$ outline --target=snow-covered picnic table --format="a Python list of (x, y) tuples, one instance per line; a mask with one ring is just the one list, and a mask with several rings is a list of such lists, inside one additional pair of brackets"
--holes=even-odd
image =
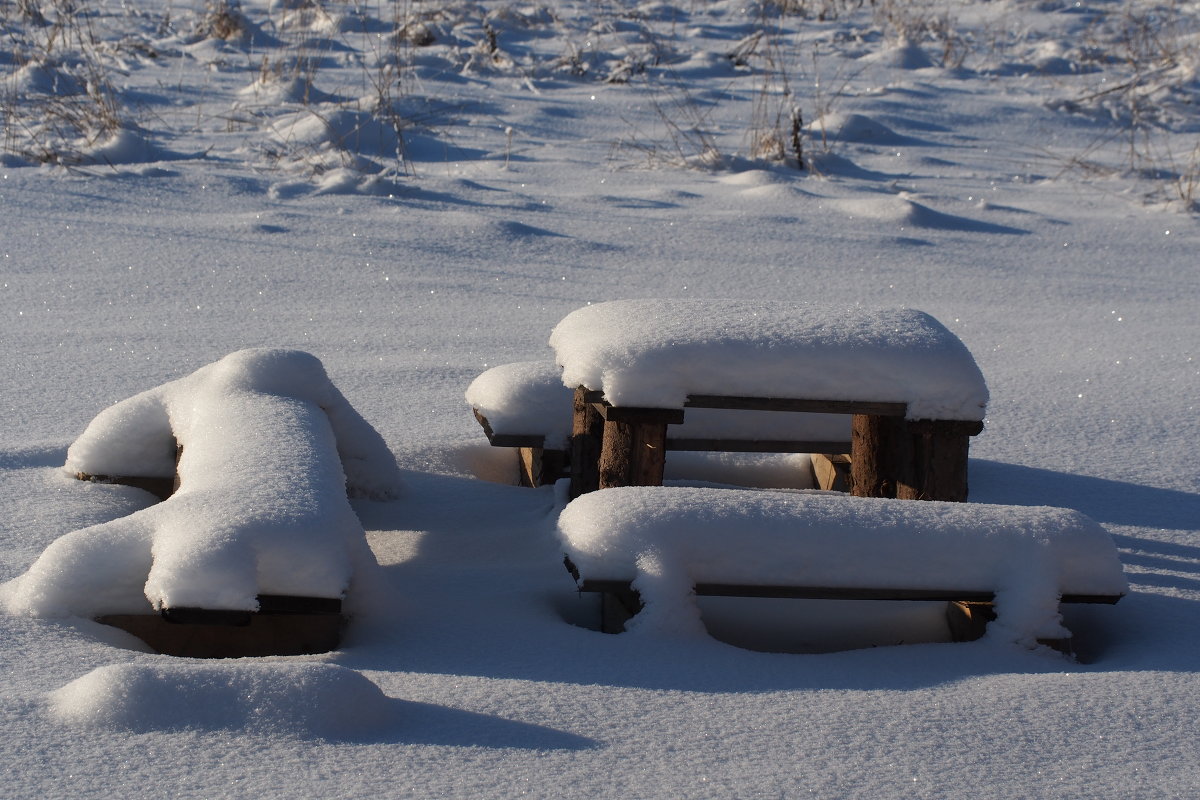
[(675, 300), (622, 300), (591, 305), (572, 312), (557, 325), (550, 336), (564, 387), (574, 388), (572, 440), (572, 494), (616, 486), (661, 484), (668, 425), (684, 424), (686, 409), (717, 409), (771, 412), (786, 426), (783, 411), (850, 415), (853, 491), (856, 495), (965, 501), (968, 437), (980, 433), (988, 396), (983, 376), (965, 345), (932, 316), (912, 309), (841, 308), (784, 302)]
[(859, 498), (826, 493), (761, 491), (671, 486), (618, 488), (586, 494), (572, 501), (559, 515), (558, 534), (580, 589), (606, 594), (609, 631), (619, 631), (626, 617), (644, 607), (636, 626), (662, 632), (700, 625), (691, 595), (995, 602), (998, 632), (1024, 644), (1070, 636), (1061, 626), (1059, 603), (1115, 603), (1128, 589), (1112, 538), (1100, 525), (1078, 512), (1066, 509)]

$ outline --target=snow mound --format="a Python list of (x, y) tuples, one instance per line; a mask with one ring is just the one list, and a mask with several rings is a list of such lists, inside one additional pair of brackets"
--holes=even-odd
[(599, 303), (569, 313), (552, 331), (550, 342), (563, 369), (562, 384), (602, 391), (612, 405), (680, 408), (692, 394), (832, 400), (869, 400), (906, 403), (908, 419), (982, 420), (988, 396), (984, 379), (966, 346), (939, 322), (923, 312), (909, 309), (842, 308), (785, 302), (674, 300), (634, 300)]
[(274, 133), (281, 143), (318, 149), (333, 148), (360, 154), (393, 158), (403, 151), (403, 144), (395, 128), (385, 123), (368, 112), (342, 108), (338, 108), (323, 112), (305, 111), (287, 117), (274, 125)]
[(57, 96), (82, 94), (86, 89), (77, 78), (61, 69), (58, 65), (51, 62), (33, 61), (15, 70), (2, 84), (6, 89), (15, 94), (27, 95), (48, 95)]
[(279, 736), (341, 740), (369, 738), (387, 728), (393, 720), (389, 700), (375, 684), (357, 672), (335, 665), (320, 663), (237, 662), (206, 666), (188, 663), (152, 664), (120, 664), (100, 667), (48, 695), (51, 716), (68, 724), (139, 733), (188, 729), (205, 731), (226, 730)]
[(96, 146), (82, 150), (81, 161), (86, 164), (139, 164), (178, 159), (184, 157), (180, 154), (164, 149), (139, 132), (129, 129), (120, 129)]
[(865, 63), (869, 63), (902, 70), (916, 70), (934, 67), (934, 63), (923, 49), (917, 43), (903, 37), (894, 46), (863, 56), (859, 60)]
[(813, 139), (827, 139), (845, 143), (852, 143), (886, 145), (895, 145), (909, 143), (910, 139), (871, 117), (857, 113), (832, 112), (824, 115), (805, 127)]
[(1059, 594), (1124, 594), (1128, 587), (1112, 540), (1101, 526), (1078, 512), (1065, 509), (861, 498), (804, 492), (776, 492), (684, 487), (630, 487), (596, 491), (572, 501), (559, 516), (558, 532), (567, 554), (585, 579), (634, 581), (650, 614), (639, 625), (658, 631), (678, 629), (679, 619), (694, 620), (689, 593), (697, 582), (815, 587), (995, 591), (1000, 635), (1028, 644), (1039, 638), (1064, 637), (1058, 614)]
[(273, 106), (291, 104), (306, 104), (331, 102), (335, 100), (333, 96), (314, 87), (311, 80), (298, 76), (284, 78), (261, 78), (237, 91), (237, 96), (245, 101), (252, 101), (265, 106)]
[[(72, 614), (137, 613), (168, 607), (255, 610), (259, 594), (343, 597), (353, 579), (365, 578), (374, 565), (362, 528), (347, 499), (347, 493), (379, 499), (392, 499), (399, 491), (399, 470), (381, 437), (354, 410), (327, 377), (319, 360), (305, 352), (273, 349), (241, 350), (184, 378), (143, 393), (104, 410), (69, 448), (65, 469), (72, 474), (169, 478), (177, 469), (181, 486), (167, 501), (119, 519), (72, 532), (53, 542), (24, 575), (3, 586), (0, 596), (10, 612), (49, 616)], [(177, 467), (174, 462), (176, 442), (183, 447)]]
[(943, 230), (973, 231), (983, 233), (1022, 234), (1024, 230), (942, 212), (911, 199), (903, 194), (897, 195), (881, 195), (842, 199), (828, 201), (831, 206), (840, 210), (851, 218), (858, 218), (893, 224), (899, 227), (912, 227)]

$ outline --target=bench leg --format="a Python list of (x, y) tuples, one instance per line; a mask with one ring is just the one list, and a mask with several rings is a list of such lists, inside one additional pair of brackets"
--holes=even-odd
[(667, 424), (652, 422), (621, 422), (609, 420), (604, 423), (604, 433), (599, 468), (599, 487), (603, 489), (624, 486), (661, 486), (664, 474)]
[(908, 422), (906, 426), (909, 437), (910, 467), (898, 482), (896, 496), (902, 499), (923, 499), (965, 502), (968, 496), (967, 465), (970, 436), (981, 431), (980, 423), (949, 421), (923, 421)]
[(555, 483), (566, 471), (566, 452), (559, 450), (550, 450), (542, 448), (522, 447), (518, 449), (518, 480), (520, 485), (534, 488)]
[(996, 615), (992, 603), (986, 602), (952, 601), (947, 604), (946, 617), (950, 632), (952, 642), (965, 642), (978, 640), (985, 634), (987, 624), (995, 619)]
[[(946, 616), (953, 642), (965, 642), (979, 640), (984, 634), (988, 623), (997, 619), (993, 603), (987, 602), (953, 601), (947, 604)], [(1074, 658), (1073, 638), (1037, 639), (1037, 643)]]
[(581, 386), (575, 390), (573, 409), (573, 422), (571, 442), (570, 467), (571, 486), (570, 495), (571, 499), (599, 488), (599, 467), (603, 436), (604, 420), (591, 402), (587, 400), (587, 390)]
[(954, 421), (907, 421), (898, 417), (854, 415), (852, 423), (851, 492), (855, 496), (963, 502), (967, 500), (967, 473), (969, 438), (982, 430), (982, 423)]
[(605, 633), (617, 634), (624, 632), (626, 622), (641, 610), (642, 604), (638, 592), (631, 588), (624, 591), (607, 591), (601, 593), (601, 630)]

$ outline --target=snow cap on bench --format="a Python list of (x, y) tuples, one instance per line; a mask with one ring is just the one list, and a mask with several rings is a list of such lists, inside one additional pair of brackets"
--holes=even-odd
[(1123, 595), (1128, 587), (1111, 538), (1100, 525), (1077, 511), (1055, 508), (861, 498), (813, 492), (776, 492), (687, 487), (628, 487), (606, 489), (577, 497), (559, 514), (558, 533), (567, 555), (585, 581), (633, 581), (651, 617), (668, 628), (692, 614), (686, 597), (695, 583), (862, 589), (956, 590), (995, 593), (999, 626), (1020, 642), (1063, 636), (1057, 609), (1060, 595)]
[[(399, 469), (381, 436), (355, 411), (328, 378), (319, 360), (307, 353), (276, 348), (239, 351), (189, 375), (123, 401), (101, 412), (68, 450), (66, 472), (116, 476), (169, 477), (178, 470), (181, 488), (165, 501), (120, 519), (68, 533), (51, 544), (27, 573), (4, 586), (2, 599), (10, 611), (42, 615), (136, 613), (167, 607), (255, 610), (258, 594), (340, 598), (357, 572), (374, 564), (361, 525), (348, 502), (347, 494), (383, 499), (396, 497), (400, 486)], [(174, 455), (177, 441), (183, 448), (177, 468)]]
[(566, 386), (601, 390), (613, 406), (678, 408), (692, 395), (713, 395), (907, 403), (907, 419), (982, 420), (989, 395), (983, 377), (966, 346), (931, 315), (911, 309), (840, 308), (800, 303), (724, 300), (618, 300), (585, 307), (568, 314), (555, 328), (550, 337)]
[(495, 433), (526, 436), (544, 436), (544, 448), (565, 449), (572, 429), (573, 393), (562, 385), (560, 369), (549, 360), (510, 363), (490, 368), (472, 381), (465, 393), (466, 400), (475, 412), (485, 418)]

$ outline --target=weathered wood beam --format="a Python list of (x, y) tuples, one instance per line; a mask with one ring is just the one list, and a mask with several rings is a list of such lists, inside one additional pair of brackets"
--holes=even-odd
[(573, 418), (570, 457), (570, 497), (573, 499), (585, 493), (597, 490), (600, 484), (599, 473), (599, 466), (603, 437), (604, 421), (589, 398), (590, 391), (581, 386), (576, 389), (573, 402)]
[(714, 395), (689, 395), (684, 407), (719, 409), (777, 411), (812, 413), (849, 414), (868, 414), (878, 416), (904, 417), (908, 406), (904, 403), (890, 402), (829, 400), (749, 397)]
[(664, 474), (667, 424), (663, 422), (646, 422), (630, 423), (610, 420), (605, 422), (599, 468), (599, 489), (627, 486), (661, 486)]
[(751, 453), (849, 453), (851, 441), (756, 440), (751, 439), (699, 438), (680, 438), (672, 437), (669, 428), (666, 446), (668, 451), (736, 452)]
[[(746, 597), (790, 599), (907, 601), (957, 601), (979, 603), (991, 603), (994, 599), (994, 591), (979, 589), (940, 589), (872, 588), (828, 586), (822, 587), (808, 586), (740, 584), (701, 582), (694, 585), (694, 593), (698, 596)], [(635, 593), (630, 581), (612, 580), (577, 579), (578, 590), (582, 592)], [(1075, 604), (1116, 604), (1125, 595), (1068, 594), (1061, 595), (1060, 602)]]
[(968, 454), (970, 437), (982, 431), (982, 422), (926, 421), (909, 421), (906, 426), (910, 440), (908, 448), (910, 465), (904, 476), (898, 476), (896, 496), (901, 499), (923, 499), (964, 502), (968, 499)]

